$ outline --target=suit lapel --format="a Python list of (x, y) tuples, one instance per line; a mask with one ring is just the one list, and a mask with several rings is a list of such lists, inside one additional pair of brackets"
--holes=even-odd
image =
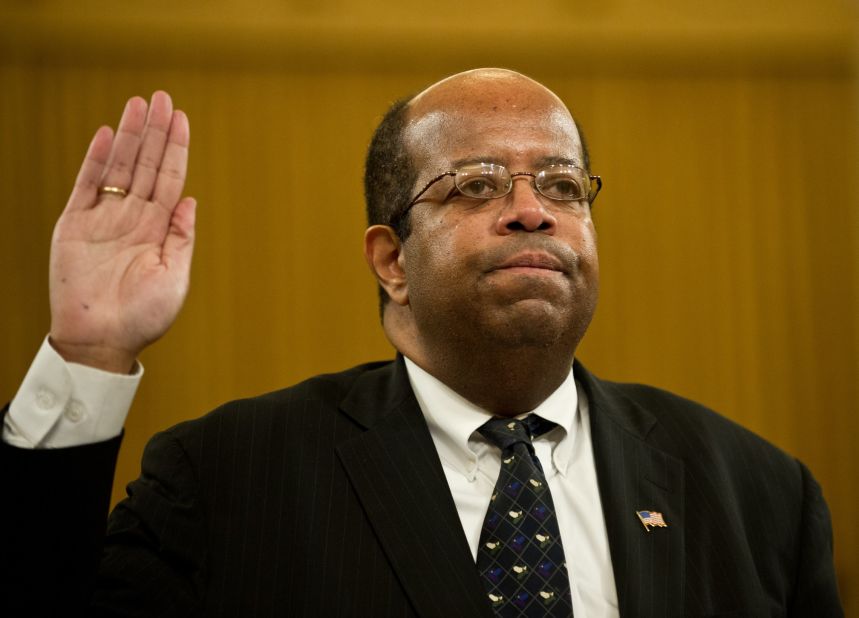
[(363, 375), (340, 407), (344, 412), (366, 428), (365, 432), (338, 445), (337, 452), (355, 491), (378, 538), (418, 615), (448, 618), (452, 615), (492, 616), (445, 477), (427, 426), (410, 386), (402, 357), (395, 364)]
[[(590, 375), (582, 366), (577, 364), (574, 372), (587, 395), (595, 461), (604, 517), (606, 524), (621, 616), (654, 616), (683, 615), (685, 583), (684, 467), (682, 461), (649, 444), (646, 439), (650, 433), (659, 430), (655, 418), (640, 406)], [(657, 511), (663, 515), (667, 527), (646, 530), (635, 512), (643, 510)]]

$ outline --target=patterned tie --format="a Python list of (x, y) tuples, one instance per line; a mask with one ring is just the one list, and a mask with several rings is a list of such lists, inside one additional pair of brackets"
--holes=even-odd
[(496, 615), (505, 617), (522, 616), (569, 617), (573, 615), (568, 573), (553, 503), (541, 465), (534, 452), (532, 438), (553, 429), (555, 424), (530, 414), (523, 420), (496, 418), (485, 423), (478, 431), (501, 450), (501, 469), (482, 529), (477, 556), (477, 565)]

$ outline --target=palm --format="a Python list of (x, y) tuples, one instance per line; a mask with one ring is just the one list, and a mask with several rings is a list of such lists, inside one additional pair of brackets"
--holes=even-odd
[[(185, 174), (188, 138), (187, 119), (179, 112), (173, 113), (169, 98), (164, 92), (155, 94), (147, 117), (145, 102), (138, 98), (130, 100), (115, 137), (105, 126), (95, 135), (68, 204), (55, 229), (52, 246), (50, 275), (52, 320), (51, 337), (55, 346), (67, 359), (121, 371), (144, 347), (161, 336), (175, 319), (187, 292), (193, 239), (194, 203), (191, 199), (180, 200)], [(128, 196), (99, 195), (98, 187), (113, 186), (128, 191)]]

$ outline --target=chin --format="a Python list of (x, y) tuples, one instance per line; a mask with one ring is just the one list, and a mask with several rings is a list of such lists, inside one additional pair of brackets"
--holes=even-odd
[(561, 311), (546, 301), (533, 299), (520, 301), (506, 307), (492, 319), (485, 321), (484, 335), (505, 347), (518, 348), (551, 348), (560, 344), (566, 346), (568, 342), (576, 342), (584, 334), (580, 319), (573, 319), (567, 311)]

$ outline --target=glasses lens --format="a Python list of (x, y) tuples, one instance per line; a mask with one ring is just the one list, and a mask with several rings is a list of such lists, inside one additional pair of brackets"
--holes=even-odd
[(590, 182), (587, 174), (581, 169), (574, 166), (562, 165), (552, 165), (540, 171), (535, 178), (535, 184), (541, 194), (551, 199), (571, 201), (584, 199), (588, 196), (590, 189)]
[(503, 166), (495, 164), (477, 164), (462, 167), (458, 170), (455, 179), (455, 185), (462, 194), (471, 197), (485, 199), (489, 199), (505, 195), (509, 192), (512, 182), (510, 174)]

